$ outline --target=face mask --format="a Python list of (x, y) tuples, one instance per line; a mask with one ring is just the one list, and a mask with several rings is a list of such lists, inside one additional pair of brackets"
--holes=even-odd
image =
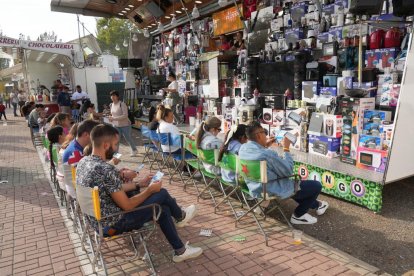
[(105, 157), (107, 160), (111, 160), (116, 151), (113, 150), (112, 145), (105, 153)]

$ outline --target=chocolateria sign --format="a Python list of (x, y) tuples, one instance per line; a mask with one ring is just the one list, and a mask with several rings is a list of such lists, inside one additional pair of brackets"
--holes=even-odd
[(32, 41), (20, 40), (12, 38), (6, 37), (0, 37), (0, 47), (7, 47), (20, 48), (47, 52), (65, 55), (70, 57), (76, 52), (81, 52), (79, 44), (67, 43), (50, 42), (36, 41)]

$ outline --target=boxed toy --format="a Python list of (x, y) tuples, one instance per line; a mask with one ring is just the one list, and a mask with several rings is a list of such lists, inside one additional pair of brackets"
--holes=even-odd
[(384, 49), (366, 50), (365, 57), (365, 64), (367, 68), (377, 68), (381, 70), (385, 70), (383, 69), (388, 67), (393, 68), (395, 67), (395, 59), (397, 55), (399, 50), (396, 48), (382, 48)]
[(335, 96), (333, 97), (337, 96), (337, 87), (321, 87), (320, 89), (320, 93), (318, 93), (322, 96)]
[(342, 137), (342, 129), (343, 123), (342, 116), (340, 115), (325, 114), (324, 116), (323, 133), (325, 136), (331, 137), (338, 138)]
[(371, 110), (375, 108), (375, 98), (343, 98), (340, 102), (340, 109), (342, 113), (343, 119), (343, 130), (341, 152), (341, 156), (340, 160), (346, 163), (355, 165), (357, 157), (358, 138), (358, 134), (362, 132), (363, 124), (363, 115), (365, 110)]
[(384, 172), (385, 170), (388, 159), (388, 151), (382, 150), (373, 149), (362, 147), (358, 147), (357, 152), (357, 161), (356, 166), (359, 168), (365, 169), (378, 172)]
[(382, 148), (382, 138), (380, 137), (368, 135), (361, 134), (359, 138), (359, 147), (363, 147), (371, 149), (376, 149), (381, 150)]
[(302, 100), (308, 102), (312, 103), (316, 102), (317, 97), (318, 97), (321, 84), (321, 82), (317, 81), (302, 81)]
[(383, 121), (390, 121), (392, 113), (390, 111), (372, 110), (366, 110), (365, 112), (364, 110), (363, 121), (364, 125), (368, 123), (380, 123)]
[(383, 144), (382, 149), (384, 150), (388, 150), (391, 146), (392, 137), (394, 129), (394, 125), (393, 122), (388, 122), (384, 121), (383, 123), (382, 121), (382, 125), (381, 129), (382, 129), (381, 137), (383, 140)]
[(338, 157), (339, 153), (340, 145), (340, 138), (334, 138), (330, 137), (322, 136), (309, 135), (309, 153), (312, 154), (318, 155), (330, 158)]

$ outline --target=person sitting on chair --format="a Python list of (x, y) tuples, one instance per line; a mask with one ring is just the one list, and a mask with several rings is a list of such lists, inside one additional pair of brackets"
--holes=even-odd
[[(247, 138), (246, 133), (247, 126), (243, 124), (239, 124), (238, 126), (234, 126), (231, 130), (228, 131), (226, 135), (225, 142), (222, 146), (219, 154), (218, 161), (221, 161), (225, 153), (232, 153), (238, 155), (240, 147), (247, 142)], [(231, 171), (221, 168), (221, 176), (224, 181), (229, 182), (235, 182), (235, 173)]]
[[(178, 206), (175, 199), (171, 197), (167, 190), (162, 188), (162, 182), (158, 181), (150, 183), (151, 177), (146, 178), (138, 184), (132, 183), (123, 184), (120, 174), (117, 168), (106, 161), (112, 158), (114, 153), (118, 150), (119, 136), (117, 129), (109, 125), (102, 124), (95, 127), (91, 133), (91, 138), (93, 147), (91, 156), (84, 157), (79, 163), (77, 167), (76, 174), (77, 184), (86, 187), (98, 186), (102, 216), (108, 216), (123, 211), (129, 211), (135, 208), (152, 204), (158, 204), (163, 208), (158, 222), (163, 233), (174, 250), (173, 262), (178, 262), (197, 257), (202, 254), (203, 250), (199, 247), (192, 247), (187, 244), (184, 245), (177, 233), (176, 227), (184, 227), (187, 223), (191, 221), (196, 214), (197, 209), (195, 205), (191, 205), (183, 210)], [(145, 222), (152, 220), (153, 214), (151, 209), (143, 209), (129, 212), (120, 216), (115, 216), (110, 219), (105, 220), (103, 224), (104, 232), (105, 236), (111, 236), (141, 228)], [(140, 193), (129, 198), (126, 193), (138, 189), (138, 186), (143, 189)], [(97, 221), (91, 216), (89, 220), (93, 227), (97, 230), (98, 225)]]
[[(289, 152), (290, 141), (285, 137), (281, 143), (284, 150), (284, 158), (280, 157), (276, 152), (267, 148), (274, 142), (274, 138), (270, 139), (266, 137), (265, 131), (258, 122), (254, 122), (248, 126), (246, 133), (249, 141), (241, 146), (239, 152), (239, 156), (241, 160), (254, 160), (267, 161), (267, 191), (269, 195), (275, 195), (283, 199), (287, 198), (293, 195), (293, 199), (299, 204), (292, 215), (290, 221), (293, 224), (313, 224), (317, 222), (317, 218), (307, 213), (309, 209), (315, 209), (317, 215), (323, 215), (327, 209), (329, 205), (328, 203), (317, 199), (322, 187), (320, 182), (311, 180), (301, 181), (300, 185), (300, 189), (294, 196), (294, 181), (287, 177), (293, 175), (293, 171), (294, 163), (292, 157)], [(260, 196), (262, 189), (262, 185), (248, 180), (246, 181), (252, 196)]]
[[(174, 115), (172, 110), (168, 108), (164, 108), (161, 114), (161, 120), (159, 121), (159, 125), (158, 129), (159, 133), (169, 133), (173, 135), (180, 135), (179, 129), (173, 123), (174, 119)], [(161, 145), (163, 152), (179, 153), (181, 152), (181, 148), (177, 146), (175, 146)]]

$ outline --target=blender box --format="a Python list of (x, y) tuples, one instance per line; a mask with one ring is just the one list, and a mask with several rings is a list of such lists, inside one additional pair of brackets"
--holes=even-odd
[(342, 129), (343, 123), (342, 116), (340, 115), (325, 114), (324, 117), (323, 131), (323, 135), (327, 136), (328, 137), (338, 138), (342, 137)]
[(362, 134), (359, 138), (359, 147), (362, 147), (372, 149), (376, 149), (381, 150), (382, 148), (382, 138), (377, 136), (366, 135)]
[(340, 145), (341, 138), (336, 138), (323, 136), (309, 135), (309, 153), (330, 158), (333, 158), (338, 157), (339, 153)]
[(377, 68), (380, 70), (384, 70), (384, 68), (389, 68), (387, 67), (394, 68), (395, 66), (395, 58), (396, 58), (399, 51), (399, 49), (395, 48), (382, 48), (384, 49), (366, 50), (365, 55), (365, 64), (367, 68)]
[(356, 167), (377, 172), (384, 172), (388, 161), (388, 151), (384, 150), (380, 150), (367, 148), (363, 147), (358, 147), (357, 152), (357, 158)]
[(311, 103), (315, 103), (318, 96), (320, 92), (321, 82), (317, 81), (302, 81), (302, 100)]

